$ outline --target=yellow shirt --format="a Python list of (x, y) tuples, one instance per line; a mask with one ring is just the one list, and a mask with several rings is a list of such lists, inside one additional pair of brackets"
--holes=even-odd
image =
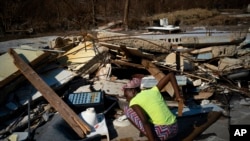
[(129, 106), (136, 105), (136, 104), (143, 108), (150, 118), (150, 122), (151, 122), (156, 125), (170, 125), (176, 122), (176, 117), (169, 109), (167, 105), (160, 92), (156, 86), (155, 86), (150, 89), (144, 90), (143, 90), (139, 93), (133, 98), (131, 100), (129, 104)]

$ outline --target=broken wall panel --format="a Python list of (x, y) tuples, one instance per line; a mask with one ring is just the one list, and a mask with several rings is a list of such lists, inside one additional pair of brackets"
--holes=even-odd
[(80, 118), (56, 93), (46, 84), (30, 66), (20, 57), (19, 56), (14, 50), (9, 50), (9, 54), (11, 54), (13, 58), (13, 60), (15, 64), (20, 70), (23, 74), (32, 84), (36, 89), (40, 91), (45, 98), (60, 114), (72, 128), (78, 135), (79, 137), (83, 138), (87, 135), (86, 134), (90, 132), (90, 127), (85, 123)]
[[(1, 88), (0, 95), (0, 101), (1, 105), (5, 100), (8, 94), (14, 90), (14, 88), (18, 87), (25, 79), (21, 74), (21, 73), (18, 69), (13, 63), (13, 58), (7, 53), (6, 53), (0, 56), (0, 62), (0, 90)], [(36, 67), (40, 67), (44, 62), (48, 61), (48, 59), (44, 59), (49, 57), (50, 53), (42, 51), (37, 51), (18, 49), (13, 49), (17, 52), (20, 53), (22, 58), (25, 58), (25, 61), (31, 65), (32, 66)]]
[(228, 45), (237, 45), (244, 41), (246, 37), (246, 34), (235, 32), (237, 33), (232, 33), (221, 35), (202, 36), (182, 36), (181, 39), (181, 43), (179, 43), (183, 46), (188, 47), (198, 48), (210, 46)]
[(235, 45), (231, 45), (229, 46), (223, 46), (213, 47), (212, 51), (213, 57), (221, 57), (230, 56), (234, 56), (237, 52), (237, 46)]
[(63, 54), (57, 59), (63, 66), (67, 66), (70, 70), (75, 71), (79, 70), (80, 68), (84, 66), (85, 62), (86, 63), (94, 57), (97, 53), (94, 49), (93, 46), (94, 45), (90, 42), (82, 42), (84, 43), (80, 43), (76, 46)]
[(219, 71), (228, 71), (240, 68), (242, 68), (243, 62), (243, 61), (239, 59), (231, 58), (225, 57), (227, 58), (221, 58), (218, 63), (218, 67)]
[(99, 91), (100, 90), (105, 92), (105, 94), (112, 95), (120, 97), (123, 97), (124, 92), (123, 92), (121, 88), (128, 82), (130, 81), (128, 79), (120, 80), (106, 80), (102, 79), (104, 80), (95, 81), (93, 86), (95, 90)]
[(237, 51), (237, 46), (233, 45), (226, 45), (224, 46), (212, 46), (204, 48), (194, 50), (190, 52), (194, 56), (195, 56), (194, 58), (198, 60), (207, 60), (212, 59), (218, 57), (228, 57), (236, 55)]
[[(17, 86), (14, 90), (8, 94), (8, 96), (2, 104), (6, 104), (4, 105), (7, 106), (11, 105), (11, 107), (8, 107), (8, 108), (16, 110), (18, 108), (22, 108), (28, 104), (29, 99), (33, 100), (32, 101), (32, 103), (42, 98), (42, 94), (33, 86), (28, 82), (26, 81), (24, 82), (23, 82), (21, 86), (17, 88)], [(47, 72), (39, 74), (39, 75), (46, 83), (49, 86), (54, 90), (57, 90), (66, 85), (69, 81), (73, 79), (76, 75), (74, 72), (69, 71), (62, 68), (57, 68)], [(13, 99), (9, 97), (11, 97), (16, 97)], [(17, 101), (18, 98), (18, 103)]]
[[(13, 58), (7, 53), (4, 54), (0, 56), (0, 60), (2, 60), (0, 63), (0, 88), (6, 84), (10, 82), (20, 75), (21, 73), (18, 69), (13, 63)], [(43, 51), (35, 51), (19, 49), (15, 49), (16, 52), (20, 54), (22, 58), (25, 58), (25, 61), (32, 64), (33, 65), (35, 65), (42, 61), (47, 57), (48, 57), (49, 54), (48, 54)]]
[(97, 37), (99, 41), (104, 42), (105, 42), (117, 45), (121, 45), (136, 48), (140, 49), (139, 50), (151, 53), (153, 52), (158, 53), (166, 53), (170, 52), (172, 46), (171, 43), (165, 42), (165, 41), (149, 39), (144, 39), (127, 35), (125, 34), (116, 33), (108, 32), (98, 32), (98, 33)]

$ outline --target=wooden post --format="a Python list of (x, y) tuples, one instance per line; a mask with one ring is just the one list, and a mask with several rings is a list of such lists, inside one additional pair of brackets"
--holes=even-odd
[(71, 109), (52, 89), (48, 86), (32, 68), (12, 49), (11, 48), (8, 52), (14, 59), (14, 63), (19, 69), (23, 74), (31, 83), (37, 90), (41, 92), (41, 93), (45, 98), (59, 113), (64, 119), (73, 129), (79, 136), (79, 137), (84, 138), (86, 134), (90, 132), (90, 127), (81, 120), (79, 116), (73, 111)]
[(180, 59), (180, 52), (178, 50), (176, 53), (176, 64), (177, 64), (176, 68), (177, 72), (180, 72), (181, 65), (180, 62), (181, 64)]
[[(157, 81), (158, 79), (158, 81), (162, 79), (165, 75), (162, 71), (157, 68), (157, 66), (156, 66), (152, 63), (149, 61), (145, 59), (142, 59), (142, 64), (150, 73), (150, 74), (154, 76)], [(172, 98), (174, 94), (174, 90), (171, 84), (172, 83), (168, 83), (164, 88), (164, 90), (168, 92), (169, 93)]]
[(95, 3), (96, 5), (96, 0), (91, 0), (92, 12), (92, 21), (94, 26), (96, 26), (96, 8)]
[(128, 29), (128, 18), (129, 8), (129, 4), (130, 0), (125, 0), (124, 13), (124, 19), (123, 19), (125, 30), (126, 32)]

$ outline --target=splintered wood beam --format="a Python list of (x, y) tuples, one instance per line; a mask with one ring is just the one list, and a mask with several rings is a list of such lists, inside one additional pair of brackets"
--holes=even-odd
[(27, 64), (26, 63), (13, 49), (9, 49), (8, 53), (13, 57), (14, 61), (14, 63), (19, 69), (22, 73), (31, 83), (38, 91), (40, 91), (43, 96), (59, 113), (63, 118), (73, 129), (79, 136), (79, 137), (83, 138), (87, 135), (86, 134), (90, 132), (90, 127), (85, 123), (80, 118), (61, 98), (50, 88), (34, 70)]
[(144, 66), (140, 65), (141, 64), (132, 63), (120, 60), (111, 60), (111, 63), (119, 65), (121, 65), (133, 67), (140, 69), (144, 69)]
[(127, 58), (130, 58), (131, 56), (131, 55), (127, 48), (125, 47), (127, 46), (121, 45), (120, 44), (120, 49), (124, 52)]
[(222, 112), (212, 111), (208, 113), (207, 117), (207, 121), (201, 125), (196, 126), (195, 124), (194, 127), (194, 128), (192, 132), (186, 137), (181, 141), (191, 141), (193, 140), (203, 132), (214, 123), (222, 116)]
[[(142, 59), (141, 65), (142, 64), (150, 73), (150, 74), (154, 76), (157, 81), (160, 81), (165, 75), (162, 71), (158, 69), (159, 68), (152, 63), (152, 62), (145, 59)], [(174, 95), (174, 90), (171, 83), (168, 83), (164, 88), (164, 90), (168, 92), (171, 97), (175, 96)]]

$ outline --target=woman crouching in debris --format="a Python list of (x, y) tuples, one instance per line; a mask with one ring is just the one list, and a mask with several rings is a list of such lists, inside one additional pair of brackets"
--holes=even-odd
[(126, 99), (129, 103), (129, 107), (124, 107), (124, 112), (127, 117), (136, 128), (140, 130), (140, 132), (144, 134), (150, 141), (161, 140), (165, 140), (169, 139), (173, 137), (177, 134), (178, 130), (177, 120), (176, 117), (170, 110), (162, 96), (160, 90), (170, 81), (175, 91), (176, 97), (180, 98), (180, 94), (177, 83), (176, 79), (173, 73), (169, 73), (169, 74), (164, 76), (158, 83), (157, 85), (149, 89), (143, 90), (140, 89), (141, 79), (137, 78), (133, 78), (130, 82), (123, 86), (124, 95)]

